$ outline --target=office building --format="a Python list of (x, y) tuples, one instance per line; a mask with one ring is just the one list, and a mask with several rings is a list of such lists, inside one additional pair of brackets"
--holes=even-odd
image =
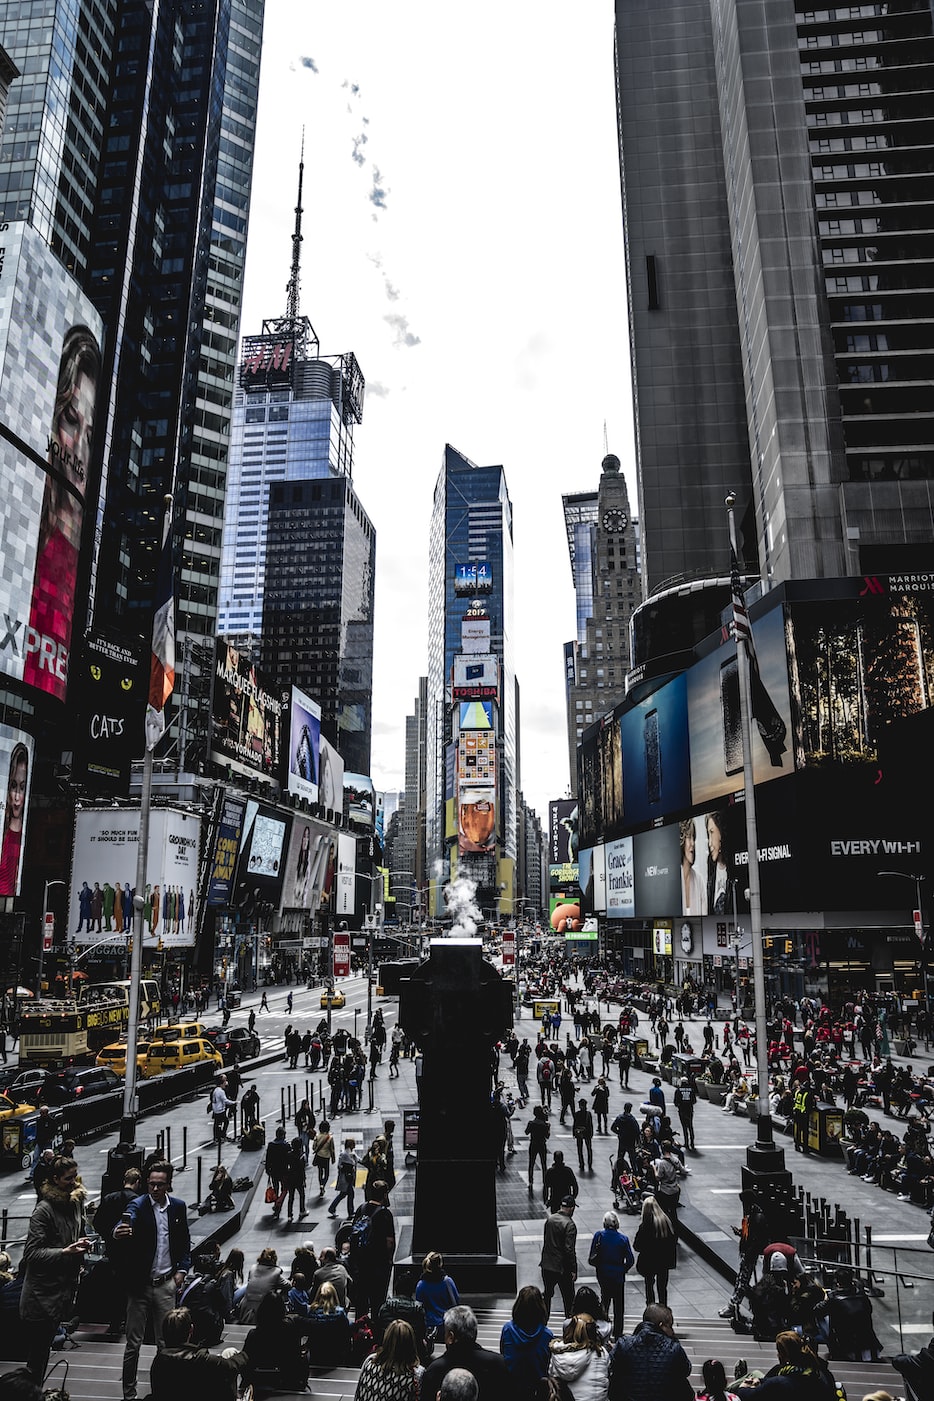
[(339, 749), (347, 772), (369, 775), (372, 717), (373, 644), (376, 533), (346, 475), (272, 482), (268, 489), (266, 554), (260, 659), (267, 685), (272, 689), (294, 684), (321, 704), (321, 733)]
[(397, 914), (400, 919), (416, 921), (424, 910), (425, 883), (425, 803), (426, 799), (425, 740), (427, 717), (427, 677), (421, 677), (412, 713), (405, 717), (405, 787), (399, 810), (398, 830), (389, 864), (392, 892), (396, 899)]
[[(491, 910), (515, 898), (517, 827), (516, 793), (519, 780), (518, 727), (518, 685), (514, 668), (512, 636), (513, 543), (511, 505), (502, 466), (478, 466), (448, 444), (435, 489), (429, 541), (429, 653), (426, 746), (426, 858), (430, 874), (440, 868), (453, 877), (460, 871), (476, 881), (480, 906)], [(440, 912), (437, 877), (433, 875), (433, 912)]]
[(572, 793), (577, 792), (577, 749), (583, 730), (616, 704), (625, 691), (625, 678), (630, 666), (629, 621), (641, 598), (637, 525), (632, 519), (626, 482), (615, 454), (604, 457), (598, 492), (563, 496), (563, 501), (576, 603), (578, 633), (575, 641), (565, 644), (570, 781)]
[(931, 6), (899, 0), (814, 10), (788, 0), (674, 0), (663, 8), (643, 0), (617, 0), (616, 51), (621, 166), (625, 215), (644, 585), (647, 594), (680, 576), (723, 575), (729, 555), (723, 497), (735, 491), (744, 561), (771, 586), (787, 579), (928, 568), (934, 564), (932, 423), (926, 385), (930, 367), (929, 183), (934, 45)]

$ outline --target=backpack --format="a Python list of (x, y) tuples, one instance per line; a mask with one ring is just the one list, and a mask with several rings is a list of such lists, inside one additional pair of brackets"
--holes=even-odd
[(552, 1075), (552, 1066), (550, 1061), (547, 1058), (542, 1061), (540, 1068), (541, 1080), (546, 1084), (551, 1081)]
[(352, 1223), (350, 1235), (350, 1253), (351, 1261), (357, 1261), (368, 1248), (370, 1241), (372, 1218), (375, 1213), (372, 1209), (373, 1203), (366, 1203), (357, 1210)]
[(369, 1315), (363, 1315), (355, 1321), (351, 1331), (351, 1365), (361, 1366), (364, 1360), (373, 1352), (375, 1345), (375, 1339)]

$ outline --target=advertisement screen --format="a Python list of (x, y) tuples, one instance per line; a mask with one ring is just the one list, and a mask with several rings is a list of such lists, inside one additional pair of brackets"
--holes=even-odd
[(459, 703), (459, 730), (491, 730), (493, 726), (493, 705), (491, 701), (477, 700)]
[(74, 615), (83, 551), (87, 549), (96, 509), (99, 483), (98, 458), (93, 452), (95, 413), (101, 362), (101, 322), (91, 303), (36, 231), (22, 222), (5, 226), (0, 274), (0, 421), (44, 462), (42, 467), (4, 437), (0, 437), (0, 536), (4, 543), (0, 608), (5, 624), (0, 642), (0, 672), (59, 700), (64, 700), (69, 671)]
[(549, 864), (560, 864), (570, 863), (576, 865), (578, 860), (578, 805), (576, 799), (563, 799), (549, 802)]
[(336, 848), (336, 832), (321, 822), (296, 814), (293, 824), (282, 888), (282, 909), (313, 911), (319, 909), (322, 892), (330, 889), (329, 876), (333, 862), (333, 852)]
[(579, 836), (581, 848), (594, 846), (603, 839), (602, 807), (601, 798), (602, 790), (600, 756), (598, 744), (599, 732), (593, 729), (582, 738), (578, 747), (577, 756), (579, 807)]
[(579, 854), (579, 880), (583, 907), (587, 913), (607, 913), (607, 893), (606, 848), (601, 844), (594, 847), (582, 848)]
[(375, 813), (375, 791), (372, 779), (367, 776), (345, 771), (344, 780), (344, 790), (347, 815), (349, 819), (368, 827), (373, 828)]
[(337, 749), (322, 735), (319, 742), (319, 803), (328, 809), (339, 814), (343, 812), (343, 795), (344, 761)]
[(627, 826), (639, 825), (691, 806), (691, 782), (688, 739), (687, 687), (684, 676), (679, 676), (621, 715), (622, 742), (623, 804)]
[(338, 856), (336, 902), (335, 911), (337, 915), (346, 916), (353, 915), (355, 903), (356, 840), (354, 836), (342, 832), (338, 834)]
[(141, 752), (144, 714), (149, 680), (150, 649), (140, 638), (131, 644), (119, 637), (96, 632), (84, 639), (80, 651), (80, 671), (72, 679), (78, 707), (76, 727), (73, 776), (75, 780), (106, 793), (128, 795), (131, 763)]
[(253, 799), (247, 799), (235, 879), (234, 906), (248, 915), (254, 911), (257, 904), (279, 906), (284, 878), (290, 819), (271, 809), (262, 807)]
[(468, 654), (484, 655), (490, 653), (491, 622), (488, 616), (479, 615), (468, 611), (462, 622), (461, 631), (461, 648), (463, 653)]
[(605, 844), (606, 915), (613, 919), (635, 917), (635, 905), (633, 854), (633, 837), (627, 837)]
[(493, 851), (495, 845), (495, 787), (491, 784), (483, 785), (466, 782), (459, 785), (458, 802), (458, 848), (460, 853)]
[(636, 834), (633, 838), (633, 857), (635, 908), (639, 917), (674, 915), (681, 907), (679, 852), (679, 831), (676, 824)]
[[(690, 781), (693, 806), (702, 806), (743, 788), (743, 764), (739, 680), (735, 642), (728, 641), (695, 664), (687, 673), (687, 700), (690, 718)], [(754, 779), (757, 785), (794, 772), (794, 761), (783, 608), (777, 607), (752, 623), (761, 688), (757, 689), (751, 726)], [(785, 737), (780, 743), (773, 744), (771, 727), (761, 730), (754, 715), (771, 706), (778, 715), (777, 728)]]
[(261, 672), (235, 649), (220, 638), (216, 642), (213, 698), (212, 761), (249, 777), (259, 774), (275, 778), (279, 769), (281, 733), (285, 707), (280, 696), (271, 694), (266, 688)]
[[(77, 945), (94, 944), (112, 934), (115, 946), (125, 943), (132, 930), (140, 820), (139, 809), (79, 810), (76, 817), (68, 927)], [(197, 925), (195, 902), (198, 882), (200, 823), (196, 816), (171, 809), (154, 809), (150, 816), (147, 879), (143, 895), (144, 941), (162, 941), (164, 947), (189, 947), (195, 944)]]
[(33, 741), (31, 736), (19, 730), (0, 724), (0, 774), (3, 782), (4, 806), (2, 841), (0, 848), (0, 895), (15, 896), (21, 893), (22, 864), (26, 841), (33, 768)]
[(469, 782), (483, 786), (495, 786), (496, 776), (496, 754), (495, 739), (491, 733), (483, 731), (466, 731), (459, 734), (457, 744), (457, 777), (459, 785)]
[(240, 845), (246, 800), (232, 794), (224, 796), (210, 872), (207, 896), (207, 905), (213, 907), (223, 907), (230, 904), (234, 886), (234, 877), (237, 855)]
[(316, 804), (319, 800), (320, 746), (321, 706), (296, 687), (292, 686), (284, 692), (283, 701), (289, 716), (289, 743), (286, 758), (284, 788)]
[(597, 734), (597, 758), (600, 787), (597, 803), (603, 826), (603, 835), (610, 837), (619, 835), (624, 820), (624, 803), (622, 737), (619, 720), (613, 715), (609, 715)]
[(453, 696), (454, 700), (465, 699), (498, 699), (498, 687), (499, 671), (498, 660), (488, 653), (467, 655), (455, 654), (453, 661)]

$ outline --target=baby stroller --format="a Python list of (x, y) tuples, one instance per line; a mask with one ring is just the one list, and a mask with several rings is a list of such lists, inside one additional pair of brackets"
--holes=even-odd
[(641, 1210), (643, 1186), (639, 1179), (628, 1171), (625, 1160), (610, 1157), (611, 1175), (611, 1189), (613, 1193), (613, 1205), (616, 1210), (622, 1209), (629, 1214), (638, 1214)]

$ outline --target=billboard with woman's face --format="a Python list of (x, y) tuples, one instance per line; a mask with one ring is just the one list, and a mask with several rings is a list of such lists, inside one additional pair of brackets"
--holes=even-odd
[(35, 231), (22, 223), (0, 229), (3, 245), (0, 261), (0, 420), (18, 442), (0, 436), (0, 525), (4, 546), (0, 583), (0, 672), (59, 700), (65, 699), (79, 574), (97, 501), (99, 455), (93, 450), (96, 404), (101, 368), (101, 323), (91, 303)]
[(30, 735), (0, 724), (0, 780), (3, 784), (3, 819), (0, 843), (0, 896), (14, 896), (20, 894), (21, 873), (28, 818), (30, 788), (33, 763), (33, 742)]

